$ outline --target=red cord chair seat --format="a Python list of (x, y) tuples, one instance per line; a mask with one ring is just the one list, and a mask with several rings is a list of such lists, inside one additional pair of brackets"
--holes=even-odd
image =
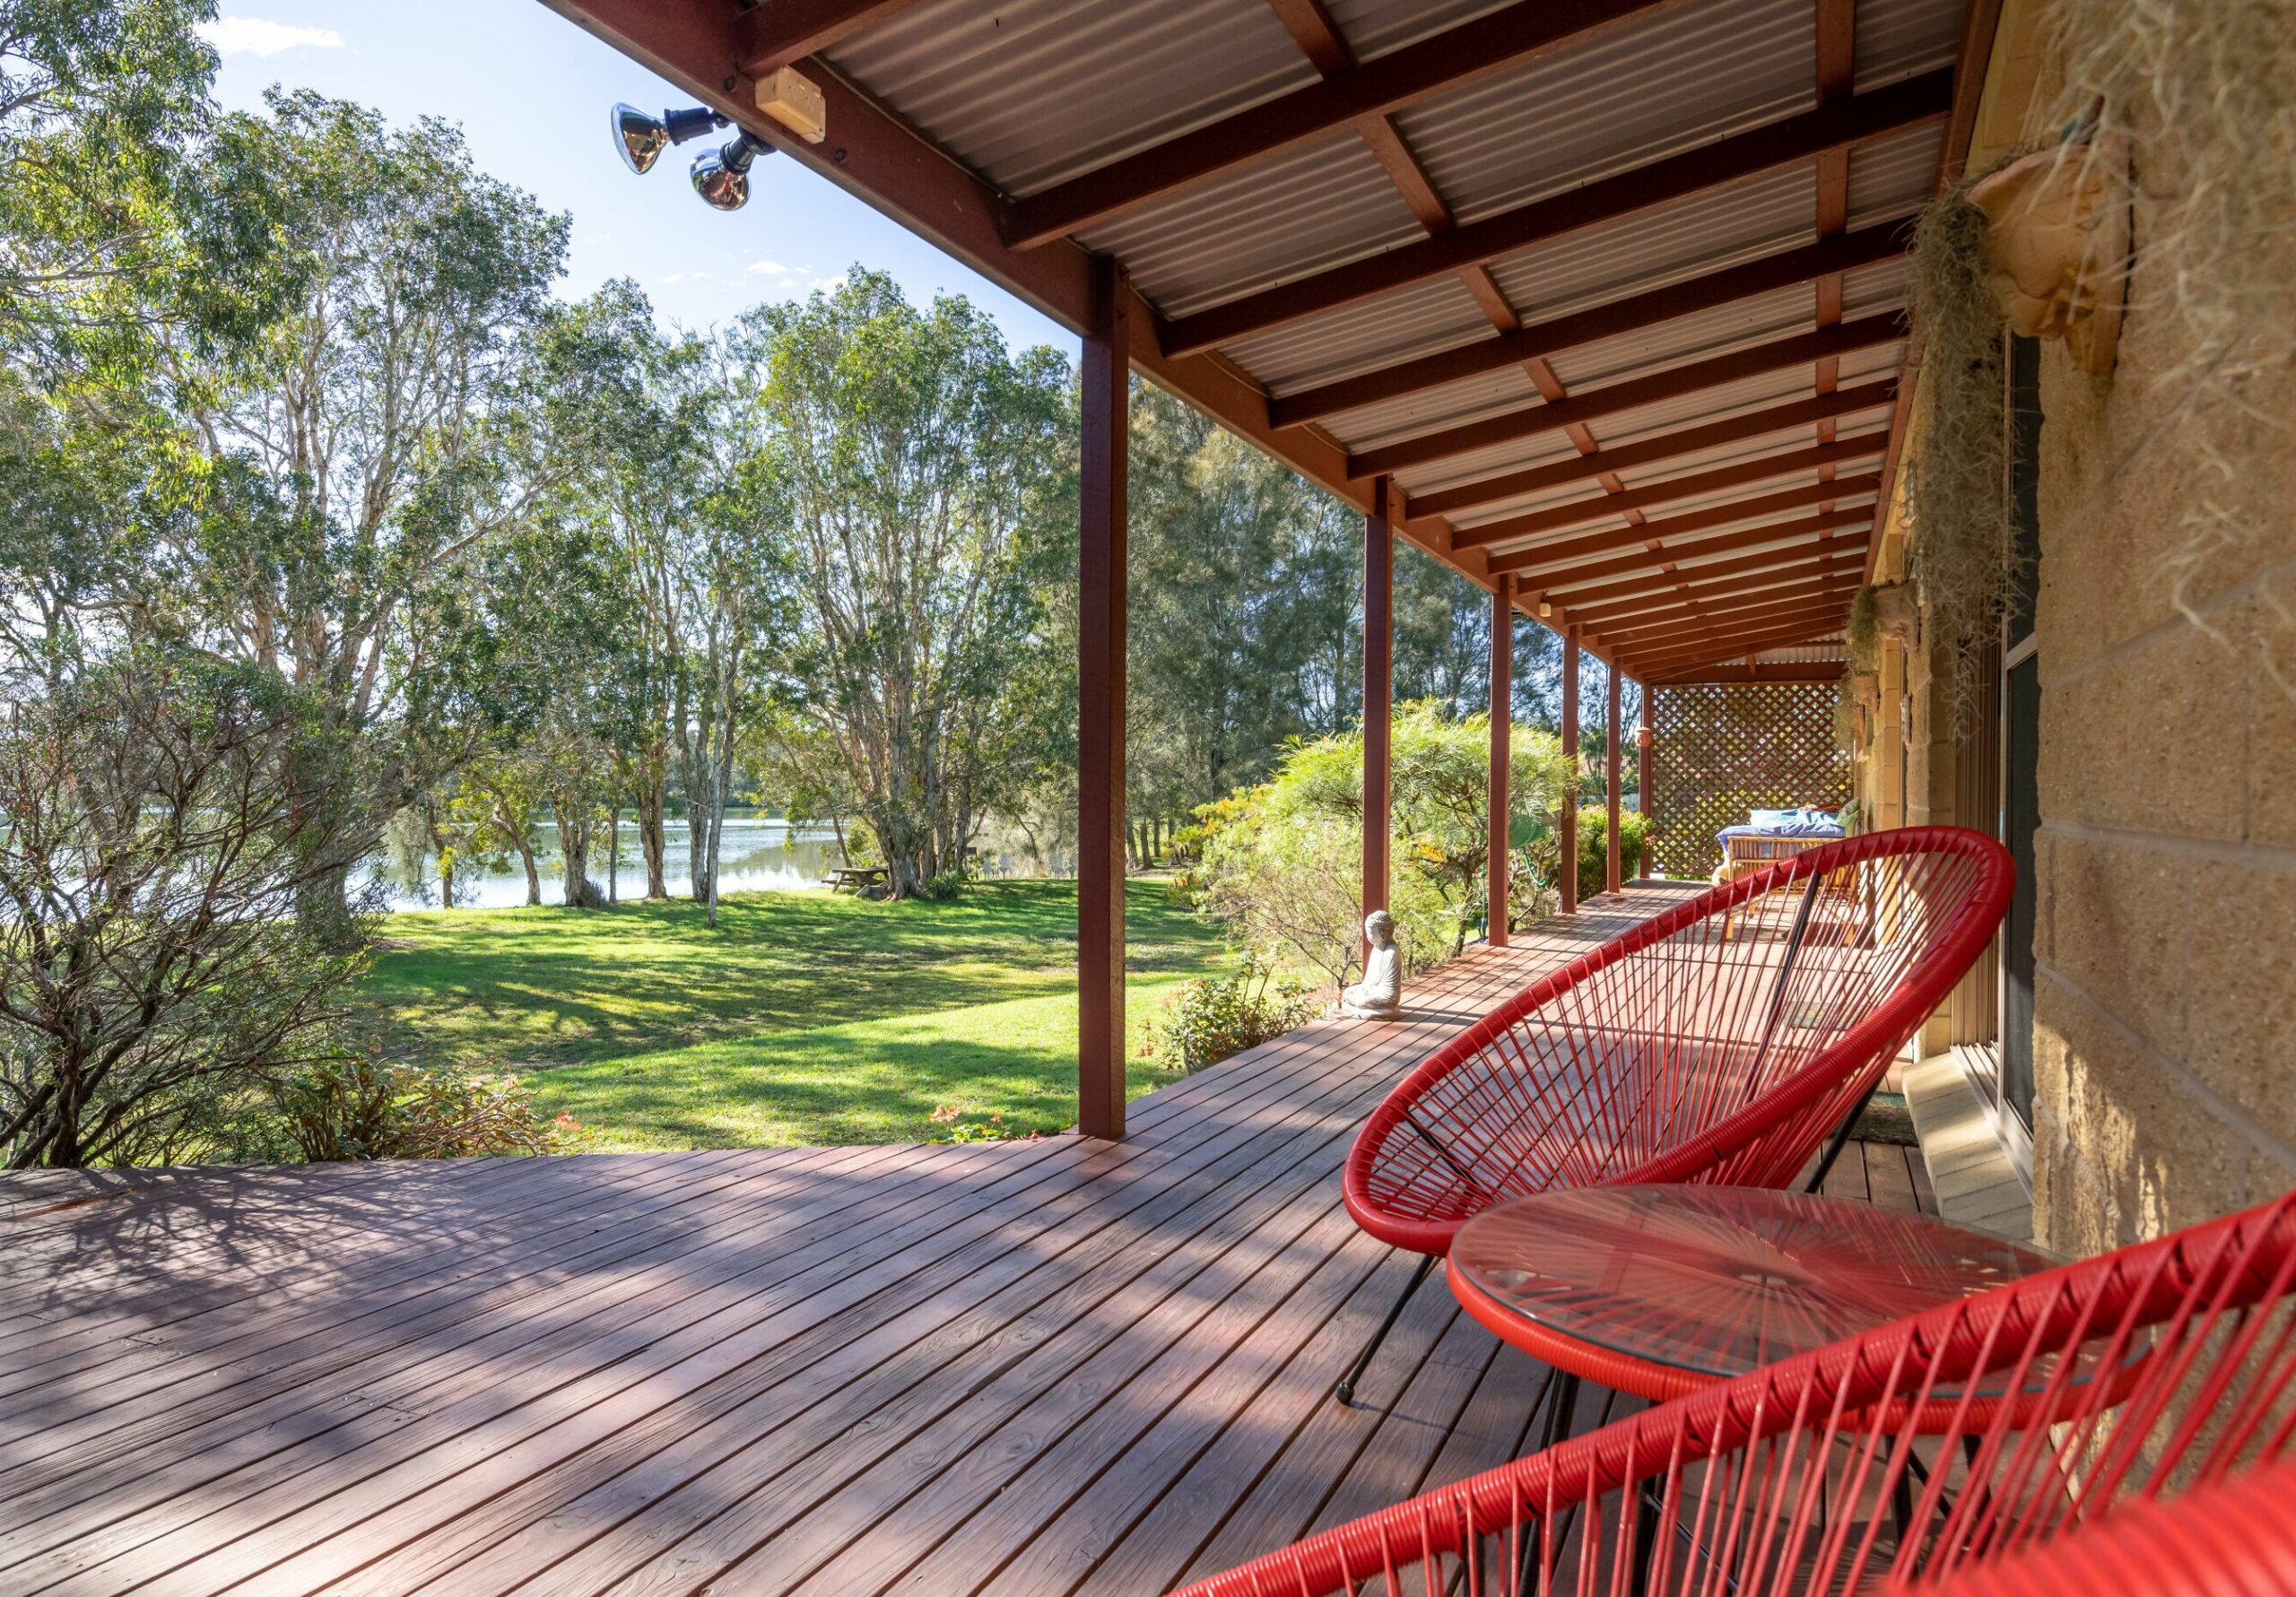
[[(1379, 1106), (1352, 1150), (1343, 1182), (1346, 1206), (1362, 1229), (1396, 1246), (1439, 1256), (1465, 1220), (1499, 1200), (1566, 1185), (1615, 1182), (1789, 1185), (1872, 1093), (1892, 1059), (1981, 953), (2007, 909), (2014, 868), (1998, 842), (1964, 828), (1923, 827), (1877, 833), (1813, 847), (1675, 907), (1539, 980), (1429, 1057)], [(1856, 881), (1856, 891), (1826, 890), (1829, 881)]]
[[(2093, 1533), (2105, 1567), (2123, 1567), (2118, 1549), (2163, 1546), (2161, 1520), (2122, 1518), (2126, 1506), (2225, 1482), (2296, 1456), (2296, 1193), (2236, 1215), (2013, 1283), (1758, 1370), (1331, 1531), (1187, 1589), (1187, 1597), (1317, 1597), (1334, 1593), (1678, 1593), (1740, 1597), (1948, 1584), (1970, 1575), (1987, 1593), (2043, 1590), (2006, 1558), (2062, 1542), (2066, 1569)], [(2270, 1559), (2226, 1557), (2224, 1568), (2272, 1575), (2283, 1591), (2296, 1560), (2296, 1515), (2281, 1498), (2273, 1518), (2277, 1544)], [(2255, 1529), (2257, 1493), (2194, 1497), (2196, 1523)], [(1944, 1412), (1952, 1421), (1932, 1437), (1903, 1424), (1908, 1414)], [(2048, 1593), (2126, 1591), (2096, 1582)]]

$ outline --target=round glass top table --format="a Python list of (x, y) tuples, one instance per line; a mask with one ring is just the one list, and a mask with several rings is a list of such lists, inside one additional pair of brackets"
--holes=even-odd
[(1448, 1258), (1447, 1278), (1465, 1307), (1502, 1339), (1570, 1374), (1654, 1400), (1674, 1397), (2055, 1265), (2040, 1252), (1931, 1217), (1786, 1191), (1714, 1185), (1620, 1185), (1581, 1188), (1529, 1196), (1492, 1207), (1461, 1227)]

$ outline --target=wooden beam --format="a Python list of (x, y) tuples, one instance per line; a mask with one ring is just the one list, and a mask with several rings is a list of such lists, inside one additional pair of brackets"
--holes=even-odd
[(1622, 814), (1622, 724), (1621, 673), (1613, 668), (1606, 672), (1606, 891), (1615, 894), (1622, 889), (1622, 840), (1620, 837)]
[(1166, 193), (1374, 116), (1398, 109), (1435, 92), (1607, 31), (1681, 0), (1522, 0), (1511, 5), (1233, 114), (1011, 203), (1006, 236), (1013, 248), (1034, 248)]
[(1656, 740), (1652, 718), (1652, 684), (1646, 680), (1641, 681), (1640, 706), (1640, 723), (1637, 730), (1638, 762), (1638, 812), (1646, 822), (1646, 850), (1643, 862), (1643, 874), (1649, 874), (1652, 864), (1650, 850), (1655, 845), (1655, 827), (1657, 812), (1654, 772)]
[(1902, 320), (1893, 312), (1780, 339), (1613, 384), (1558, 402), (1528, 406), (1351, 456), (1349, 472), (1358, 477), (1390, 473), (1532, 437), (1737, 382), (1754, 376), (1813, 363), (1821, 359), (1898, 342), (1905, 336)]
[(1692, 600), (1672, 610), (1626, 618), (1627, 622), (1596, 629), (1613, 651), (1630, 654), (1659, 639), (1679, 636), (1687, 629), (1713, 629), (1763, 627), (1811, 614), (1837, 613), (1858, 586), (1857, 573), (1836, 574), (1830, 581), (1774, 591), (1787, 595), (1766, 603), (1752, 603), (1768, 597), (1759, 593), (1730, 603)]
[(1513, 623), (1515, 612), (1510, 579), (1501, 578), (1496, 586), (1492, 610), (1489, 672), (1486, 881), (1486, 940), (1492, 947), (1508, 947), (1509, 937), (1509, 919)]
[[(1604, 474), (1657, 464), (1709, 450), (1809, 427), (1822, 420), (1881, 408), (1895, 402), (1895, 380), (1883, 378), (1831, 395), (1794, 401), (1738, 416), (1602, 448), (1593, 455), (1502, 473), (1464, 485), (1492, 501), (1600, 478)], [(1413, 500), (1414, 508), (1426, 505), (1429, 516), (1447, 515), (1444, 507), (1461, 489), (1437, 490)]]
[[(1848, 499), (1876, 491), (1878, 477), (1866, 476), (1802, 485), (1633, 526), (1605, 530), (1491, 556), (1490, 565), (1493, 570), (1545, 571), (1561, 563), (1690, 534), (1733, 525), (1754, 518), (1804, 508), (1825, 499)], [(1507, 538), (1502, 522), (1487, 528), (1464, 529), (1458, 535), (1464, 540), (1476, 534), (1498, 531), (1497, 542)], [(1848, 512), (1856, 517), (1874, 515), (1870, 507), (1856, 507)]]
[[(1529, 520), (1534, 515), (1547, 519), (1541, 531), (1559, 531), (1605, 520), (1614, 515), (1657, 508), (1674, 501), (1769, 482), (1777, 478), (1871, 461), (1881, 456), (1886, 441), (1877, 435), (1770, 456), (1628, 489), (1601, 498), (1589, 497), (1510, 519)], [(1433, 508), (1429, 500), (1448, 499), (1446, 494), (1414, 497), (1413, 509), (1423, 514), (1445, 514)]]
[(887, 20), (920, 4), (922, 0), (762, 0), (741, 16), (742, 39), (738, 59), (741, 71), (752, 77), (762, 77), (833, 45), (875, 22)]
[(1824, 638), (1839, 628), (1840, 607), (1836, 607), (1830, 617), (1819, 616), (1804, 624), (1782, 627), (1729, 638), (1711, 645), (1687, 646), (1678, 650), (1639, 652), (1633, 656), (1630, 671), (1676, 671), (1743, 657), (1767, 648), (1795, 647)]
[(1817, 277), (1900, 256), (1908, 246), (1906, 223), (1892, 221), (1812, 246), (1800, 247), (1692, 279), (1523, 326), (1516, 331), (1275, 398), (1271, 403), (1271, 420), (1279, 427), (1300, 425), (1322, 417), (1395, 398), (1813, 280)]
[(1388, 907), (1392, 712), (1393, 572), (1392, 483), (1383, 477), (1375, 483), (1372, 507), (1364, 518), (1363, 573), (1363, 751), (1361, 866), (1362, 907), (1364, 914)]
[[(1767, 647), (1800, 642), (1838, 628), (1847, 599), (1813, 603), (1802, 613), (1739, 625), (1711, 625), (1692, 621), (1645, 642), (1634, 654), (1639, 663), (1666, 663), (1685, 655), (1697, 660), (1738, 656)], [(1683, 636), (1687, 631), (1707, 632), (1706, 638)]]
[(1647, 690), (1652, 687), (1730, 681), (1838, 682), (1846, 668), (1842, 662), (1759, 662), (1751, 666), (1743, 664), (1730, 667), (1691, 667), (1686, 673), (1643, 678)]
[[(1578, 586), (1631, 573), (1641, 573), (1665, 561), (1681, 561), (1816, 536), (1855, 525), (1862, 528), (1870, 525), (1875, 512), (1870, 508), (1834, 510), (1793, 522), (1774, 524), (1701, 538), (1692, 543), (1665, 542), (1663, 546), (1644, 547), (1607, 560), (1579, 565), (1536, 568), (1517, 573), (1519, 592), (1530, 592), (1535, 599), (1562, 595)], [(1781, 558), (1808, 551), (1813, 543), (1769, 551)]]
[[(1860, 560), (1867, 534), (1862, 534), (1819, 543), (1760, 551), (1744, 557), (1709, 561), (1699, 566), (1673, 566), (1666, 569), (1575, 589), (1561, 584), (1544, 590), (1550, 598), (1570, 606), (1574, 613), (1603, 607), (1616, 612), (1612, 601), (1641, 600), (1662, 595), (1684, 585), (1711, 582), (1715, 592), (1724, 591), (1723, 579), (1747, 581), (1751, 586), (1779, 579), (1793, 568), (1816, 569), (1836, 561)], [(1646, 566), (1657, 560), (1677, 561), (1703, 552), (1696, 546), (1647, 551), (1640, 560)], [(1825, 558), (1813, 563), (1812, 556), (1821, 554)]]
[(1318, 72), (1327, 77), (1347, 70), (1355, 65), (1353, 55), (1320, 0), (1269, 0), (1270, 6)]
[(1813, 158), (1824, 150), (1857, 144), (1944, 117), (1950, 106), (1951, 72), (1938, 71), (1710, 143), (1692, 151), (1591, 182), (1433, 237), (1249, 295), (1167, 324), (1167, 348), (1180, 352), (1206, 349), (1612, 221)]
[(1645, 620), (1690, 603), (1717, 608), (1800, 596), (1831, 588), (1846, 577), (1853, 579), (1859, 574), (1855, 564), (1860, 551), (1850, 551), (1794, 566), (1707, 583), (1685, 582), (1685, 572), (1670, 573), (1670, 587), (1652, 587), (1628, 598), (1599, 606), (1581, 602), (1570, 605), (1575, 621), (1607, 637), (1616, 637)]
[(1079, 1126), (1085, 1135), (1118, 1139), (1124, 1133), (1126, 1101), (1125, 970), (1127, 457), (1131, 297), (1120, 266), (1105, 258), (1094, 261), (1096, 326), (1083, 342), (1082, 381), (1079, 664)]
[[(1603, 553), (1642, 542), (1727, 526), (1733, 523), (1833, 499), (1881, 491), (1881, 476), (1839, 477), (1833, 482), (1798, 482), (1790, 488), (1715, 505), (1627, 528), (1605, 528), (1553, 543), (1539, 543), (1518, 552), (1539, 556), (1541, 562)], [(1516, 543), (1538, 529), (1525, 530), (1524, 521), (1534, 521), (1534, 516), (1509, 516), (1502, 521), (1487, 521), (1477, 528), (1459, 528), (1452, 534), (1455, 549), (1492, 549), (1499, 543)]]
[(1569, 783), (1559, 817), (1559, 877), (1560, 909), (1564, 914), (1575, 913), (1578, 904), (1577, 889), (1578, 784), (1578, 764), (1579, 663), (1578, 637), (1575, 629), (1565, 629), (1562, 637), (1561, 726), (1561, 751), (1569, 768)]

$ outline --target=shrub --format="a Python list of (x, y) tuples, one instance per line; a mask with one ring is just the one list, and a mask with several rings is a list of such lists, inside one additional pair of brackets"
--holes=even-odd
[[(1187, 886), (1205, 911), (1225, 923), (1237, 943), (1274, 950), (1343, 984), (1357, 966), (1361, 933), (1361, 737), (1357, 733), (1293, 743), (1269, 781), (1197, 810), (1201, 863), (1187, 872)], [(1409, 970), (1423, 968), (1456, 954), (1483, 917), (1488, 723), (1481, 715), (1450, 722), (1435, 703), (1402, 706), (1393, 718), (1390, 907)], [(1536, 827), (1568, 791), (1571, 771), (1552, 733), (1517, 730), (1510, 786), (1510, 829)]]
[(1318, 1008), (1301, 981), (1279, 972), (1273, 959), (1248, 952), (1233, 973), (1188, 981), (1165, 1002), (1166, 1013), (1152, 1047), (1166, 1068), (1190, 1073), (1289, 1031), (1314, 1017)]
[(305, 1068), (274, 1083), (271, 1089), (283, 1132), (303, 1159), (317, 1162), (362, 1159), (476, 1157), (552, 1151), (579, 1129), (569, 1115), (544, 1121), (529, 1091), (514, 1077), (474, 1075), (387, 1059), (374, 1052), (352, 1052)]
[[(1588, 805), (1579, 811), (1578, 838), (1578, 881), (1579, 897), (1583, 899), (1605, 890), (1607, 881), (1607, 807)], [(1621, 811), (1621, 866), (1622, 881), (1639, 876), (1648, 841), (1648, 820), (1637, 812)]]

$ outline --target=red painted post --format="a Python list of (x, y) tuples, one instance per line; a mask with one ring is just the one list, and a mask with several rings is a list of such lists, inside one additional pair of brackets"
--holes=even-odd
[(1487, 941), (1492, 947), (1508, 947), (1509, 784), (1511, 759), (1511, 676), (1514, 610), (1511, 576), (1500, 575), (1493, 600), (1489, 673), (1489, 759), (1487, 783)]
[(1606, 891), (1615, 894), (1621, 890), (1622, 851), (1621, 833), (1622, 806), (1622, 724), (1621, 676), (1614, 665), (1606, 671)]
[(1125, 769), (1128, 409), (1128, 285), (1122, 269), (1109, 257), (1093, 260), (1094, 318), (1083, 346), (1080, 546), (1079, 895), (1079, 1127), (1088, 1136), (1120, 1139), (1125, 1127)]
[(1649, 875), (1656, 845), (1655, 731), (1652, 722), (1654, 689), (1647, 680), (1641, 687), (1641, 723), (1637, 731), (1639, 764), (1638, 777), (1638, 812), (1645, 822), (1646, 854), (1643, 864), (1643, 875)]
[(1384, 476), (1374, 480), (1372, 503), (1364, 522), (1363, 681), (1363, 783), (1362, 904), (1365, 914), (1388, 907), (1392, 707), (1393, 577), (1392, 481)]
[(1561, 711), (1562, 751), (1570, 769), (1570, 782), (1561, 808), (1559, 864), (1560, 908), (1563, 914), (1576, 913), (1578, 906), (1578, 649), (1575, 629), (1566, 629), (1563, 638)]

